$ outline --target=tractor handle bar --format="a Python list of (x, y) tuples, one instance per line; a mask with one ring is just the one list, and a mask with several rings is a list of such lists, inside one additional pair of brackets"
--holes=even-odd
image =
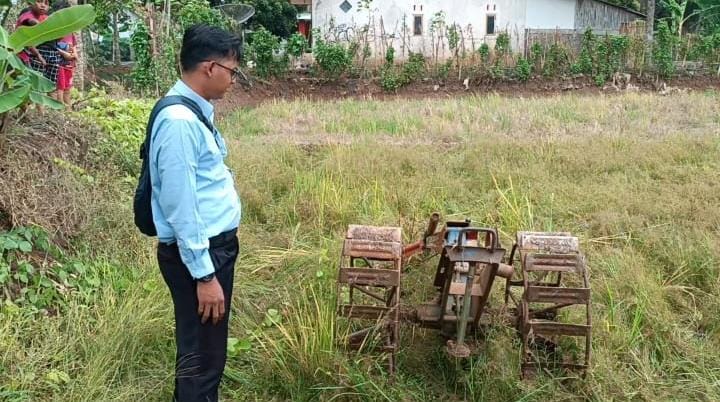
[(480, 232), (490, 236), (490, 250), (493, 251), (500, 246), (498, 241), (498, 237), (497, 233), (495, 229), (474, 227), (466, 227), (468, 228), (463, 228), (458, 231), (458, 241), (457, 246), (461, 248), (466, 239), (468, 232)]

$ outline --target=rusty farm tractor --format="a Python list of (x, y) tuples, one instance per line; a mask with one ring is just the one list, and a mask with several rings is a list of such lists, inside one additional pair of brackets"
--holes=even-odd
[[(434, 213), (421, 240), (407, 245), (403, 245), (401, 228), (350, 225), (344, 240), (337, 285), (337, 316), (346, 322), (347, 332), (337, 336), (348, 348), (366, 351), (377, 351), (387, 358), (387, 369), (391, 375), (397, 368), (396, 356), (399, 348), (401, 323), (409, 322), (423, 327), (437, 329), (447, 338), (446, 351), (453, 358), (468, 358), (472, 353), (468, 335), (481, 329), (480, 318), (489, 311), (487, 304), (496, 277), (505, 278), (505, 308), (496, 310), (510, 315), (521, 338), (523, 347), (522, 375), (549, 368), (577, 369), (584, 373), (589, 366), (591, 334), (590, 311), (590, 291), (585, 261), (579, 250), (578, 239), (567, 233), (533, 232), (519, 232), (508, 258), (500, 243), (497, 230), (472, 226), (470, 221), (449, 221), (438, 231), (440, 216)], [(428, 258), (439, 257), (433, 283), (437, 295), (432, 300), (414, 307), (401, 303), (401, 287), (404, 270), (411, 258), (422, 253)], [(563, 339), (579, 337), (585, 339), (583, 352), (564, 347)], [(584, 308), (583, 314), (567, 314), (575, 307)]]

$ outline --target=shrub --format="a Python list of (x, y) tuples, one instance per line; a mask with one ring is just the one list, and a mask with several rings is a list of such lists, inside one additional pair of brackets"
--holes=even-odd
[(137, 99), (113, 99), (103, 92), (95, 89), (89, 95), (88, 106), (78, 113), (90, 122), (98, 125), (103, 131), (102, 137), (98, 139), (92, 149), (93, 157), (101, 163), (115, 165), (120, 171), (129, 175), (138, 175), (140, 167), (140, 161), (138, 157), (138, 150), (145, 137), (145, 130), (152, 105), (149, 101)]
[(515, 74), (516, 78), (523, 82), (527, 82), (531, 76), (532, 68), (532, 64), (526, 59), (522, 57), (518, 59), (515, 69)]
[(315, 60), (320, 69), (327, 77), (335, 79), (341, 76), (352, 64), (352, 59), (349, 52), (347, 50), (342, 44), (336, 43), (328, 43), (318, 38), (313, 47), (313, 53), (315, 57)]

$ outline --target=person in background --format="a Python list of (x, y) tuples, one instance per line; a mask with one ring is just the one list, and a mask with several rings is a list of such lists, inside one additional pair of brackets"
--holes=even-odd
[[(22, 60), (34, 70), (40, 73), (54, 84), (57, 85), (59, 69), (62, 57), (57, 49), (57, 41), (48, 41), (34, 48), (24, 49), (19, 56)], [(29, 10), (20, 15), (16, 24), (16, 27), (37, 25), (47, 19), (49, 10), (49, 0), (36, 0), (28, 3), (30, 4)]]
[[(68, 109), (71, 105), (71, 90), (73, 86), (73, 77), (77, 59), (76, 40), (76, 34), (72, 33), (58, 40), (56, 47), (62, 59), (59, 66), (57, 85), (56, 99), (65, 104)], [(58, 0), (53, 5), (53, 12), (69, 7), (68, 1), (62, 0)]]
[[(22, 10), (15, 25), (17, 29), (22, 26), (33, 26), (45, 20), (47, 17), (49, 9), (49, 5), (47, 0), (40, 0), (30, 4), (30, 7)], [(29, 47), (22, 50), (18, 55), (21, 60), (27, 65), (31, 67), (34, 65), (39, 64), (44, 66), (47, 62), (35, 47)], [(32, 61), (36, 59), (36, 63)]]

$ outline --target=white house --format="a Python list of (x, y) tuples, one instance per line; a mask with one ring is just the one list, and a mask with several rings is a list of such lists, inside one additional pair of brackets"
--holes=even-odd
[(600, 0), (348, 0), (312, 0), (310, 7), (312, 27), (319, 29), (324, 36), (333, 40), (349, 41), (363, 34), (372, 47), (393, 46), (402, 57), (406, 50), (430, 55), (436, 49), (439, 36), (447, 35), (447, 28), (454, 25), (461, 36), (465, 48), (472, 46), (476, 48), (483, 42), (493, 46), (498, 34), (503, 31), (510, 34), (512, 49), (517, 52), (523, 52), (529, 33), (545, 30), (582, 31), (589, 27), (596, 31), (615, 33), (619, 32), (621, 25), (645, 17), (641, 14)]

